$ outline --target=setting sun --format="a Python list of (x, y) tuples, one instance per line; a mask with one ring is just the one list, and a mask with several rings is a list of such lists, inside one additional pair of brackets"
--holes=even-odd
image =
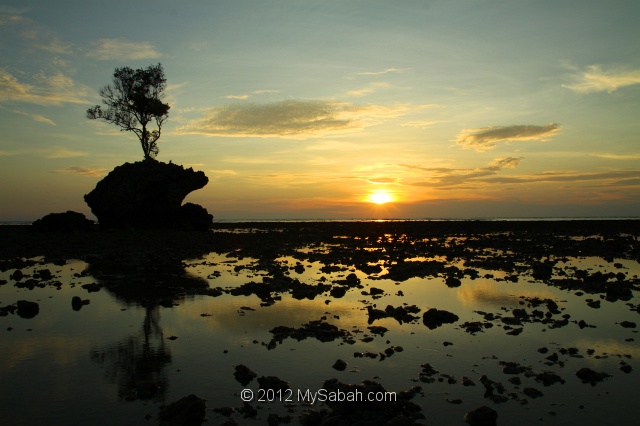
[(377, 191), (369, 195), (369, 201), (376, 204), (384, 204), (393, 201), (393, 198), (390, 193), (389, 193), (385, 191)]

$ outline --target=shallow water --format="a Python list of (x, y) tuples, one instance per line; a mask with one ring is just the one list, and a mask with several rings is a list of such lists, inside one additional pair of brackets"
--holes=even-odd
[[(160, 305), (123, 288), (150, 283), (132, 273), (95, 274), (88, 263), (68, 258), (62, 265), (35, 258), (35, 265), (21, 268), (26, 277), (12, 280), (13, 268), (0, 273), (0, 308), (25, 300), (39, 303), (39, 314), (27, 320), (12, 312), (0, 318), (0, 345), (3, 354), (0, 369), (0, 417), (15, 425), (58, 424), (72, 425), (155, 424), (159, 406), (193, 393), (208, 400), (209, 424), (220, 424), (227, 418), (212, 409), (243, 406), (240, 396), (243, 386), (234, 379), (234, 366), (244, 364), (261, 376), (276, 376), (288, 382), (294, 392), (321, 389), (324, 380), (334, 377), (347, 384), (376, 379), (388, 390), (398, 392), (419, 385), (423, 389), (412, 401), (421, 406), (427, 425), (462, 425), (464, 413), (485, 404), (499, 411), (498, 425), (582, 424), (615, 425), (634, 423), (640, 352), (636, 328), (622, 328), (620, 321), (637, 322), (638, 292), (630, 300), (610, 302), (596, 294), (577, 294), (533, 278), (529, 273), (521, 272), (516, 283), (507, 279), (512, 273), (497, 269), (475, 267), (478, 277), (462, 276), (458, 287), (448, 287), (443, 275), (392, 280), (385, 277), (393, 265), (384, 254), (388, 247), (366, 250), (374, 256), (368, 266), (381, 266), (374, 274), (334, 261), (332, 270), (321, 270), (326, 264), (314, 258), (341, 247), (337, 244), (302, 247), (274, 258), (287, 277), (309, 285), (338, 282), (354, 272), (362, 288), (350, 288), (343, 297), (332, 297), (328, 290), (312, 297), (295, 298), (284, 290), (269, 304), (254, 295), (231, 295), (230, 290), (274, 275), (261, 260), (232, 253), (212, 253), (202, 258), (185, 260), (177, 273), (154, 276), (155, 285), (176, 287)], [(499, 319), (489, 321), (494, 326), (472, 335), (460, 327), (464, 322), (485, 321), (483, 312), (508, 317), (515, 308), (546, 311), (545, 306), (526, 306), (534, 300), (554, 300), (561, 311), (554, 318), (570, 315), (567, 325), (552, 328), (549, 323), (525, 322), (519, 335), (511, 335)], [(640, 264), (635, 260), (592, 257), (565, 257), (554, 265), (554, 279), (577, 270), (624, 273), (628, 280), (640, 277)], [(344, 330), (351, 338), (323, 342), (312, 337), (299, 341), (289, 337), (273, 345), (271, 329), (278, 326), (296, 327), (321, 319)], [(268, 413), (290, 414), (295, 419), (310, 405), (293, 400), (294, 404), (253, 402), (258, 417), (247, 420), (239, 411), (230, 416), (239, 423), (265, 424)], [(536, 373), (551, 371), (566, 381), (548, 386), (520, 373), (521, 385), (510, 384), (500, 362), (516, 362)], [(370, 322), (366, 307), (383, 310), (387, 305), (419, 307), (416, 321), (402, 323), (391, 317)], [(460, 321), (430, 330), (422, 322), (422, 314), (431, 307), (457, 314)], [(465, 259), (408, 253), (405, 262), (443, 262), (464, 269)], [(504, 386), (505, 403), (487, 399), (480, 379), (483, 375)], [(594, 385), (582, 383), (575, 374), (583, 366), (612, 376)], [(49, 280), (37, 279), (34, 289), (15, 287), (46, 268), (54, 274)], [(203, 284), (222, 290), (218, 296), (190, 292), (190, 284)], [(438, 370), (433, 383), (419, 381), (424, 362)], [(144, 382), (159, 386), (154, 395), (143, 399), (135, 390)], [(72, 296), (91, 300), (78, 311), (72, 310)], [(530, 386), (545, 394), (533, 399), (522, 392)], [(338, 358), (349, 364), (343, 372), (331, 367)], [(89, 292), (81, 285), (95, 283), (104, 286), (100, 291)], [(387, 327), (385, 335), (373, 334), (370, 325)], [(587, 306), (588, 297), (602, 302), (598, 309)], [(621, 361), (633, 367), (630, 373), (620, 371)], [(361, 351), (378, 355), (374, 358), (353, 356)], [(380, 354), (391, 347), (397, 350), (382, 360)], [(552, 364), (545, 358), (556, 352), (560, 359)], [(462, 386), (463, 376), (471, 379), (475, 386)], [(372, 287), (382, 290), (382, 295), (371, 296)], [(255, 379), (247, 387), (258, 393)], [(579, 328), (578, 320), (595, 327)], [(562, 353), (576, 347), (576, 354)]]

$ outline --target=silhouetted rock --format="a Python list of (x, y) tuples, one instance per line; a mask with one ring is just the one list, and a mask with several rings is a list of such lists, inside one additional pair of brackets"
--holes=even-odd
[(17, 310), (17, 315), (23, 318), (29, 319), (35, 317), (39, 312), (39, 304), (36, 302), (32, 302), (24, 300), (21, 300), (16, 302)]
[(604, 372), (597, 372), (589, 368), (584, 367), (580, 369), (576, 372), (576, 376), (584, 383), (588, 383), (594, 386), (598, 383), (611, 376)]
[(440, 310), (432, 308), (424, 313), (423, 318), (423, 323), (430, 329), (434, 329), (446, 323), (454, 323), (458, 321), (459, 317), (452, 313), (445, 310)]
[(86, 218), (84, 214), (72, 211), (68, 211), (63, 213), (51, 213), (46, 215), (42, 218), (35, 221), (32, 225), (32, 230), (39, 232), (81, 232), (94, 230), (95, 222)]
[(137, 163), (126, 163), (117, 167), (96, 185), (96, 188), (84, 197), (102, 227), (106, 228), (165, 229), (194, 229), (205, 230), (209, 228), (212, 218), (203, 207), (189, 203), (182, 207), (182, 202), (187, 195), (193, 191), (202, 188), (208, 183), (208, 179), (203, 172), (185, 168), (179, 165), (159, 162), (151, 158)]
[(206, 412), (206, 401), (192, 394), (177, 401), (161, 409), (160, 416), (160, 426), (198, 426), (202, 424), (204, 420)]
[(257, 375), (256, 373), (246, 366), (242, 364), (235, 366), (234, 376), (237, 381), (244, 386), (248, 385)]
[(197, 204), (191, 203), (186, 203), (180, 207), (180, 218), (185, 227), (190, 230), (201, 231), (209, 230), (212, 223), (213, 216), (203, 207)]
[(496, 411), (490, 407), (484, 406), (483, 406), (471, 411), (464, 416), (464, 420), (471, 426), (495, 426), (497, 419), (498, 415)]

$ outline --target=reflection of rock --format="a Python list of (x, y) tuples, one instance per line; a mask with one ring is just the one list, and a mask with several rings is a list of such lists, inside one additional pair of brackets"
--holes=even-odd
[(90, 231), (94, 229), (95, 225), (93, 221), (88, 219), (81, 213), (70, 211), (62, 213), (51, 213), (33, 222), (32, 227), (33, 231), (44, 232), (58, 231), (69, 232), (77, 232)]
[(181, 207), (183, 199), (192, 191), (202, 188), (208, 183), (208, 179), (203, 172), (197, 172), (190, 168), (186, 169), (179, 165), (163, 163), (155, 160), (146, 160), (141, 162), (127, 163), (117, 167), (98, 183), (95, 189), (85, 196), (85, 200), (103, 228), (148, 228), (153, 229), (162, 228), (185, 229), (209, 229), (212, 218), (204, 208), (189, 203)]
[(142, 330), (136, 334), (130, 336), (115, 344), (111, 344), (102, 348), (92, 349), (90, 355), (92, 360), (104, 366), (106, 376), (110, 382), (118, 385), (118, 398), (129, 401), (140, 399), (153, 399), (157, 401), (164, 400), (165, 392), (168, 386), (164, 371), (165, 367), (172, 361), (170, 349), (165, 346), (161, 328), (159, 322), (159, 307), (147, 308)]
[(192, 394), (177, 401), (161, 409), (160, 416), (160, 426), (198, 426), (202, 424), (204, 420), (206, 412), (206, 400), (200, 398)]
[(21, 300), (16, 302), (17, 309), (17, 313), (21, 318), (29, 319), (35, 317), (39, 312), (39, 304), (36, 302), (32, 302), (24, 300)]

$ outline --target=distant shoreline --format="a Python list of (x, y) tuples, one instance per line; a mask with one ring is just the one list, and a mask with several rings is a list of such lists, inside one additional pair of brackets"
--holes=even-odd
[[(376, 219), (372, 218), (366, 219), (328, 219), (324, 218), (308, 219), (217, 219), (213, 220), (214, 225), (232, 223), (240, 224), (245, 223), (346, 223), (379, 222), (483, 222), (494, 222), (498, 221), (511, 222), (543, 222), (566, 221), (615, 221), (640, 220), (640, 216), (585, 217), (573, 216), (559, 217), (479, 217), (457, 218), (438, 217), (426, 218), (398, 218)], [(30, 225), (35, 221), (19, 220), (8, 220), (6, 221), (0, 221), (0, 226), (26, 226)]]

